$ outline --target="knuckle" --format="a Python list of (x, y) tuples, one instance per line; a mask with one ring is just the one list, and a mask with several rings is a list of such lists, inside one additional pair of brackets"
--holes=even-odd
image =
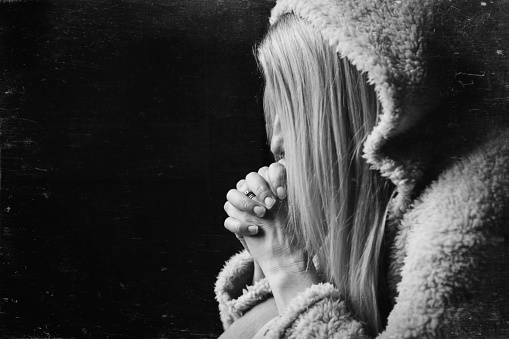
[(260, 168), (258, 172), (261, 177), (267, 181), (268, 180), (269, 168), (267, 166), (263, 166), (265, 167)]
[(242, 179), (238, 181), (236, 185), (236, 187), (238, 190), (242, 190), (242, 189), (245, 184), (245, 180), (243, 179)]
[(240, 226), (239, 222), (235, 219), (231, 217), (228, 217), (224, 222), (224, 227), (229, 231), (233, 233), (238, 233), (240, 228)]
[(278, 177), (280, 179), (285, 173), (285, 167), (278, 163), (272, 163), (270, 167), (270, 173), (274, 176)]
[(257, 177), (258, 173), (255, 172), (251, 172), (247, 174), (246, 177), (246, 181), (248, 181), (248, 182), (253, 180)]
[(228, 230), (230, 230), (230, 218), (232, 217), (229, 217), (225, 219), (224, 223), (224, 227)]
[(230, 201), (233, 199), (235, 192), (235, 190), (234, 189), (230, 189), (227, 193), (226, 198), (229, 202)]
[(285, 179), (285, 171), (284, 167), (276, 163), (273, 167), (271, 167), (270, 175), (269, 175), (271, 183), (276, 187), (281, 185), (284, 183)]
[(255, 194), (259, 197), (264, 197), (268, 191), (267, 188), (262, 186), (258, 186), (255, 190)]
[(246, 211), (250, 209), (251, 205), (251, 199), (250, 199), (246, 197), (248, 199), (243, 199), (241, 204), (242, 210)]
[(269, 165), (269, 170), (273, 171), (279, 167), (281, 165), (278, 163), (273, 163)]
[(261, 167), (258, 171), (258, 172), (261, 176), (262, 175), (267, 172), (268, 169), (269, 171), (269, 167), (265, 166)]

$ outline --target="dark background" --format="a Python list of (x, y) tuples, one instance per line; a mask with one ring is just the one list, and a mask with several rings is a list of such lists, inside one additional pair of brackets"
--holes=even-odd
[[(226, 216), (223, 210), (226, 192), (249, 172), (271, 162), (266, 143), (261, 105), (262, 82), (251, 50), (267, 30), (269, 13), (274, 0), (38, 0), (4, 3), (0, 0), (0, 116), (1, 120), (0, 259), (0, 338), (80, 337), (97, 338), (215, 338), (222, 332), (213, 291), (214, 279), (226, 259), (241, 248), (236, 239), (221, 227)], [(442, 45), (450, 46), (441, 53), (452, 57), (451, 70), (465, 70), (452, 75), (452, 95), (459, 102), (472, 94), (481, 98), (480, 105), (505, 113), (509, 96), (509, 0), (487, 1), (469, 0), (468, 11), (453, 18), (460, 32)], [(491, 330), (473, 318), (472, 323), (483, 337)], [(496, 74), (497, 82), (478, 74)], [(447, 36), (447, 31), (437, 31), (437, 37)], [(470, 71), (470, 63), (481, 68)], [(493, 17), (493, 25), (485, 24)]]
[(2, 337), (181, 338), (217, 337), (222, 331), (213, 292), (215, 277), (226, 259), (241, 247), (236, 239), (223, 229), (225, 193), (244, 175), (269, 162), (261, 106), (262, 84), (251, 49), (266, 31), (272, 1), (262, 0), (153, 0), (54, 0), (0, 3), (0, 83), (1, 153), (0, 333)]

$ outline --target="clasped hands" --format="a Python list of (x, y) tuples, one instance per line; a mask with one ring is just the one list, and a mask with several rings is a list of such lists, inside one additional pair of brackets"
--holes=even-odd
[[(287, 194), (285, 184), (286, 172), (284, 159), (267, 167), (263, 167), (257, 172), (252, 172), (237, 183), (236, 188), (229, 190), (224, 208), (229, 217), (224, 222), (225, 228), (234, 233), (244, 246), (251, 253), (255, 263), (255, 271), (253, 279), (253, 283), (262, 278), (266, 277), (272, 289), (279, 312), (286, 306), (291, 299), (311, 285), (319, 281), (313, 266), (308, 263), (307, 255), (304, 249), (293, 246), (287, 231), (288, 224)], [(246, 190), (253, 192), (256, 196), (251, 199), (245, 194)]]

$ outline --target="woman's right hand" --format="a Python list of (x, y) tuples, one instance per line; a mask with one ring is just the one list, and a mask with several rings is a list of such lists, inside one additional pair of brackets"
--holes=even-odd
[[(265, 182), (259, 182), (260, 186), (255, 190), (257, 193), (254, 201), (249, 198), (235, 204), (238, 209), (256, 216), (263, 216), (267, 213), (266, 208), (272, 208), (277, 199), (281, 200), (286, 199), (286, 192), (285, 183), (286, 175), (284, 164), (284, 160), (280, 160), (279, 162), (260, 168), (258, 172), (265, 180)], [(229, 231), (233, 232), (246, 250), (250, 251), (244, 239), (244, 236), (255, 235), (258, 231), (258, 226), (244, 224), (239, 220), (232, 218), (225, 219), (225, 226)], [(255, 260), (254, 267), (253, 284), (258, 281), (264, 278), (265, 276), (261, 268)], [(243, 179), (236, 184), (236, 189), (244, 194), (248, 189), (245, 180)], [(231, 198), (232, 193), (228, 193), (227, 199)], [(262, 201), (264, 206), (260, 205)], [(260, 204), (255, 203), (258, 201)]]
[[(252, 199), (248, 198), (245, 194), (248, 189), (245, 179), (241, 179), (237, 184), (235, 189), (230, 190), (227, 195), (227, 200), (232, 203), (234, 207), (253, 216), (264, 217), (268, 210), (273, 208), (278, 200), (283, 200), (287, 198), (286, 185), (286, 172), (284, 159), (277, 162), (259, 169), (258, 173), (265, 181), (259, 179), (256, 183), (256, 187), (252, 187), (251, 191), (257, 196)], [(225, 221), (225, 227), (230, 231), (238, 236), (254, 235), (258, 233), (258, 227), (251, 224), (243, 223), (237, 220), (228, 217)], [(236, 191), (240, 191), (244, 196), (240, 195)]]
[[(278, 189), (283, 186), (284, 180), (282, 176), (284, 167), (280, 162), (267, 168), (261, 168), (258, 174), (253, 172), (247, 175), (244, 183), (241, 179), (237, 186), (242, 190), (230, 190), (227, 196), (228, 201), (225, 205), (225, 210), (229, 216), (225, 221), (225, 227), (239, 236), (239, 231), (244, 229), (249, 232), (242, 234), (245, 246), (250, 252), (255, 262), (259, 265), (270, 285), (279, 311), (283, 311), (292, 299), (312, 285), (320, 281), (313, 266), (310, 262), (307, 253), (303, 248), (292, 243), (292, 238), (288, 230), (288, 214), (286, 200), (286, 190)], [(245, 195), (244, 187), (258, 195), (252, 199)], [(278, 200), (273, 198), (279, 194)], [(253, 235), (252, 227), (256, 228)]]

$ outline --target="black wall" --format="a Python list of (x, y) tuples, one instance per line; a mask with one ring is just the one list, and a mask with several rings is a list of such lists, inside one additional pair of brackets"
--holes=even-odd
[(47, 0), (0, 4), (0, 114), (1, 118), (0, 275), (0, 329), (2, 337), (48, 337), (135, 338), (148, 337), (191, 338), (217, 337), (221, 330), (213, 289), (215, 278), (225, 259), (241, 248), (236, 239), (223, 229), (225, 193), (241, 178), (269, 161), (261, 107), (261, 81), (251, 48), (265, 33), (272, 0), (157, 0), (153, 1), (135, 0)]

